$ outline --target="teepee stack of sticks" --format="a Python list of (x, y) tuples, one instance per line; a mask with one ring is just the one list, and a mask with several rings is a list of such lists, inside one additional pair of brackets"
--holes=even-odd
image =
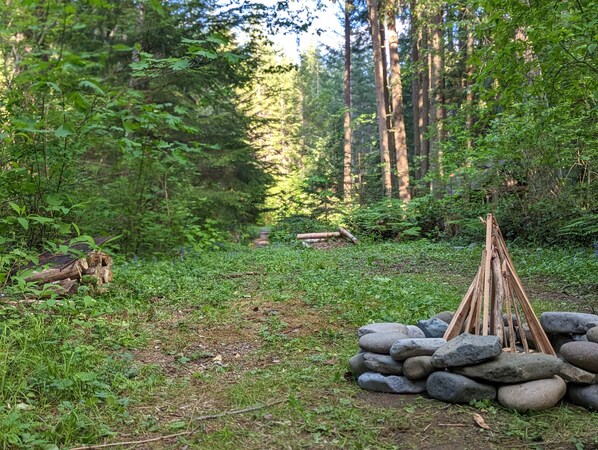
[[(444, 338), (449, 340), (464, 332), (480, 335), (496, 335), (501, 340), (504, 350), (513, 353), (517, 352), (517, 343), (519, 341), (524, 352), (529, 354), (530, 348), (524, 329), (526, 323), (536, 350), (548, 354), (555, 355), (554, 349), (536, 317), (513, 264), (501, 232), (492, 214), (489, 214), (484, 222), (486, 226), (486, 244), (479, 269), (446, 332)], [(502, 317), (506, 312), (506, 320)]]

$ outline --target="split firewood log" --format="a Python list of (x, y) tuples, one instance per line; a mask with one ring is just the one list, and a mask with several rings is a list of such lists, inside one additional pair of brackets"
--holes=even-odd
[(98, 285), (110, 282), (112, 278), (112, 258), (108, 255), (100, 251), (93, 251), (82, 258), (74, 259), (63, 265), (56, 266), (49, 262), (49, 267), (38, 270), (24, 279), (28, 282), (36, 282), (42, 284), (68, 279), (80, 280), (83, 275), (93, 275), (98, 281)]
[[(90, 277), (95, 285), (100, 285), (111, 282), (113, 261), (109, 255), (99, 250), (94, 250), (87, 242), (79, 242), (69, 246), (69, 252), (62, 254), (43, 253), (39, 257), (39, 265), (33, 268), (33, 272), (25, 278), (25, 282), (32, 282), (41, 285), (51, 284), (50, 289), (54, 289), (61, 296), (71, 295), (77, 292), (80, 283), (90, 283)], [(94, 238), (95, 244), (100, 245), (110, 238)]]

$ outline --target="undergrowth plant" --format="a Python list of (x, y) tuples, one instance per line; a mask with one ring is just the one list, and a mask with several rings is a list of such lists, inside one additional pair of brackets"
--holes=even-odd
[[(278, 447), (292, 438), (305, 447), (323, 445), (342, 447), (358, 441), (370, 446), (391, 447), (394, 437), (386, 436), (384, 429), (403, 429), (413, 422), (424, 428), (438, 409), (430, 400), (421, 399), (408, 406), (407, 417), (396, 418), (396, 411), (363, 402), (356, 385), (344, 379), (347, 359), (357, 350), (356, 328), (370, 322), (395, 321), (413, 323), (442, 311), (456, 309), (475, 272), (481, 257), (481, 246), (465, 247), (419, 240), (406, 243), (365, 243), (324, 250), (278, 244), (267, 248), (251, 249), (244, 245), (229, 246), (223, 251), (196, 251), (161, 260), (118, 260), (114, 282), (102, 293), (89, 290), (66, 300), (30, 305), (0, 303), (0, 448), (61, 448), (129, 439), (124, 434), (141, 438), (168, 434), (197, 427), (188, 405), (199, 408), (197, 414), (210, 414), (287, 399), (272, 410), (212, 421), (209, 432), (200, 432), (174, 443), (197, 448), (224, 448), (241, 444), (248, 448)], [(598, 299), (590, 290), (598, 272), (598, 261), (592, 252), (510, 247), (515, 264), (526, 288), (539, 286), (551, 296), (531, 295), (536, 310), (557, 309), (589, 311)], [(532, 444), (536, 438), (555, 439), (549, 424), (558, 423), (558, 433), (568, 442), (574, 437), (590, 446), (591, 438), (583, 431), (593, 419), (589, 412), (566, 407), (544, 414), (516, 415), (494, 404), (477, 403), (463, 411), (469, 419), (472, 411), (491, 415), (490, 424), (502, 424), (494, 439), (514, 439), (516, 443)], [(296, 424), (277, 427), (276, 422)], [(566, 300), (575, 294), (577, 302)]]

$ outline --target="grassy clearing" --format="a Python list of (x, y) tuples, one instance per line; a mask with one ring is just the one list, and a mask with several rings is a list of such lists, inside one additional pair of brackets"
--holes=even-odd
[[(489, 403), (463, 406), (448, 405), (419, 397), (380, 395), (364, 392), (346, 378), (346, 361), (356, 350), (356, 328), (371, 321), (399, 321), (409, 324), (443, 310), (456, 308), (482, 257), (480, 247), (457, 249), (450, 246), (420, 242), (411, 244), (374, 244), (321, 251), (287, 246), (253, 250), (241, 247), (169, 261), (118, 264), (115, 282), (105, 294), (81, 295), (65, 304), (0, 308), (0, 448), (63, 448), (92, 443), (136, 440), (192, 430), (191, 434), (153, 444), (155, 448), (212, 448), (498, 448), (520, 446), (544, 448), (589, 448), (598, 445), (595, 429), (597, 414), (566, 405), (543, 413), (519, 414)], [(514, 249), (513, 257), (538, 312), (551, 309), (594, 311), (598, 308), (598, 260), (591, 254), (564, 250)], [(196, 417), (278, 401), (284, 401), (269, 408), (199, 422)], [(482, 413), (492, 430), (483, 431), (473, 425), (473, 412)]]

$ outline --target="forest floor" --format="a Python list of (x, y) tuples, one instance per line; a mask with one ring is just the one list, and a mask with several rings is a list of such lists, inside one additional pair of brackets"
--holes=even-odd
[[(68, 305), (52, 305), (51, 314), (41, 309), (26, 317), (43, 318), (47, 333), (75, 329), (59, 341), (63, 350), (51, 357), (64, 363), (46, 377), (55, 377), (49, 394), (28, 394), (22, 384), (5, 377), (3, 396), (16, 384), (23, 395), (10, 397), (22, 407), (0, 410), (0, 445), (29, 448), (55, 443), (60, 449), (91, 444), (155, 440), (121, 448), (262, 449), (304, 448), (315, 449), (341, 448), (406, 449), (598, 448), (598, 414), (565, 404), (545, 412), (517, 413), (489, 401), (469, 405), (450, 405), (423, 397), (372, 393), (361, 390), (347, 373), (347, 361), (357, 350), (357, 327), (375, 321), (398, 321), (410, 324), (444, 310), (454, 310), (474, 275), (481, 256), (481, 246), (458, 249), (446, 244), (408, 243), (365, 244), (319, 250), (285, 245), (254, 249), (236, 247), (220, 252), (192, 255), (172, 261), (117, 264), (114, 282), (103, 295), (82, 295)], [(512, 256), (537, 312), (550, 310), (594, 311), (598, 308), (598, 259), (590, 251), (515, 249)], [(38, 322), (8, 314), (8, 319), (25, 331)], [(491, 429), (482, 429), (474, 422), (474, 413), (481, 414)], [(64, 398), (51, 398), (64, 384), (70, 387)], [(31, 346), (36, 333), (28, 332), (26, 338)], [(40, 337), (39, 345), (46, 345), (47, 337)], [(87, 354), (80, 362), (76, 354)]]

